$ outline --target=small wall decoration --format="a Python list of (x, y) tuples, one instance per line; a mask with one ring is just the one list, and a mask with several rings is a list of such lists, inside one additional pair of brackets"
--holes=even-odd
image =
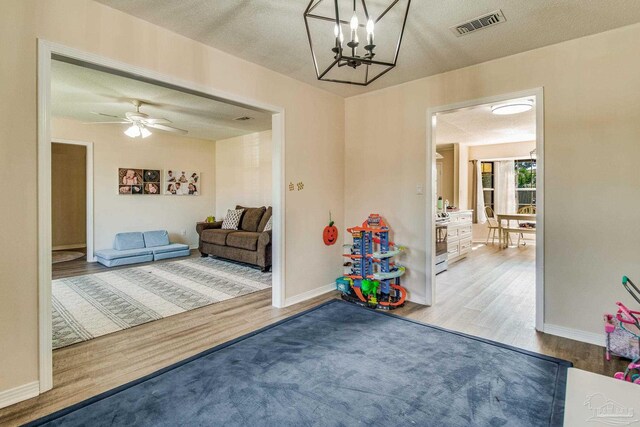
[(195, 196), (199, 195), (200, 187), (200, 173), (198, 172), (179, 169), (168, 169), (165, 174), (164, 185), (164, 194), (169, 195), (188, 195)]
[(335, 244), (338, 238), (338, 231), (336, 226), (335, 228), (334, 222), (331, 218), (331, 212), (329, 212), (330, 220), (329, 225), (324, 228), (323, 233), (323, 240), (326, 246), (330, 246)]
[(141, 195), (145, 194), (150, 195), (156, 195), (161, 194), (161, 186), (160, 179), (161, 175), (160, 170), (129, 168), (119, 168), (118, 173), (118, 182), (119, 194), (124, 195)]
[(149, 170), (145, 169), (143, 173), (143, 181), (144, 179), (143, 190), (144, 194), (153, 195), (157, 195), (161, 194), (161, 190), (160, 176), (161, 178), (160, 170)]
[(289, 184), (289, 191), (294, 191), (295, 188), (293, 183), (291, 181)]
[(300, 191), (304, 189), (304, 184), (303, 182), (299, 182), (298, 181), (297, 186), (298, 191)]
[(143, 194), (143, 169), (127, 168), (119, 168), (118, 177), (119, 194), (129, 195), (134, 194)]

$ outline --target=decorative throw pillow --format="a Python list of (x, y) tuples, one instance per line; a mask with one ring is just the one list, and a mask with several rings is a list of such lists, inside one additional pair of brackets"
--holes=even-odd
[(271, 231), (272, 229), (272, 224), (273, 216), (271, 216), (268, 221), (266, 225), (265, 226), (263, 231)]
[(222, 229), (231, 230), (237, 230), (243, 213), (245, 209), (239, 209), (233, 210), (229, 209), (221, 227)]

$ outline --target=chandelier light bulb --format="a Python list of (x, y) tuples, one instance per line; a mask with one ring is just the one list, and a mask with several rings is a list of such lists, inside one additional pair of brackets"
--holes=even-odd
[(367, 23), (366, 26), (367, 35), (368, 41), (369, 44), (373, 44), (374, 38), (374, 24), (375, 26), (373, 19), (370, 18)]
[(355, 11), (350, 21), (350, 26), (351, 30), (355, 32), (358, 28), (359, 24), (358, 18)]
[(142, 127), (141, 130), (141, 134), (142, 138), (146, 138), (152, 134), (149, 130), (144, 127)]

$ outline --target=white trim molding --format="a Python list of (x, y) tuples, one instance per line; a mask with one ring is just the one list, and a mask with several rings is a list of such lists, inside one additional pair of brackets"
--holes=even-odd
[(51, 167), (51, 63), (53, 58), (64, 59), (81, 64), (88, 64), (106, 70), (115, 70), (119, 73), (151, 83), (165, 86), (177, 90), (182, 90), (212, 99), (272, 114), (272, 143), (273, 147), (272, 200), (274, 218), (272, 260), (273, 276), (272, 304), (276, 307), (283, 307), (285, 303), (285, 191), (285, 108), (230, 93), (211, 87), (184, 80), (87, 52), (68, 47), (60, 44), (39, 39), (38, 44), (38, 221), (39, 355), (39, 379), (40, 393), (51, 389), (53, 385), (52, 350), (51, 285), (51, 185), (50, 181)]
[(51, 134), (50, 130), (51, 86), (51, 74), (52, 48), (45, 43), (39, 40), (38, 47), (38, 76), (37, 80), (38, 90), (38, 142), (37, 146), (38, 158), (38, 170), (37, 174), (38, 196), (38, 293), (39, 361), (39, 392), (42, 393), (53, 388), (52, 343), (52, 269), (51, 193)]
[(606, 337), (604, 333), (599, 334), (565, 327), (546, 323), (544, 325), (544, 333), (591, 344), (603, 347), (606, 347)]
[(336, 290), (336, 283), (329, 283), (331, 284), (324, 285), (303, 293), (290, 298), (286, 298), (285, 303), (285, 307), (287, 307), (299, 303), (335, 290)]
[(28, 399), (38, 396), (40, 392), (40, 385), (38, 381), (34, 381), (11, 389), (5, 390), (0, 392), (0, 409)]
[(436, 301), (436, 284), (434, 264), (435, 244), (435, 198), (436, 166), (435, 157), (436, 153), (435, 134), (437, 125), (436, 114), (470, 108), (480, 105), (496, 103), (518, 98), (530, 97), (535, 99), (536, 111), (536, 120), (537, 194), (536, 203), (537, 207), (536, 218), (536, 297), (535, 329), (543, 332), (544, 324), (544, 183), (544, 110), (543, 87), (499, 95), (431, 108), (427, 109), (426, 122), (427, 127), (426, 138), (426, 170), (427, 184), (425, 193), (426, 197), (426, 251), (426, 297), (422, 304), (433, 305)]

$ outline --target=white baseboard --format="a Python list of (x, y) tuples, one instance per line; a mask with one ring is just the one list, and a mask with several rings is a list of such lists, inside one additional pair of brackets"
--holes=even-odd
[(294, 297), (286, 298), (284, 306), (287, 307), (307, 300), (318, 296), (336, 289), (336, 285), (333, 281), (332, 283), (319, 287), (295, 296)]
[(544, 328), (543, 332), (549, 334), (578, 341), (596, 345), (604, 347), (606, 344), (606, 339), (604, 330), (602, 334), (583, 331), (545, 323), (543, 327)]
[(86, 244), (79, 243), (77, 244), (72, 244), (66, 245), (54, 246), (53, 245), (52, 250), (56, 251), (59, 250), (82, 249), (86, 248)]
[(410, 293), (408, 293), (406, 300), (406, 301), (411, 302), (417, 304), (426, 306), (426, 298), (416, 299), (412, 297)]
[(4, 391), (0, 391), (0, 409), (28, 399), (35, 397), (39, 395), (39, 381), (35, 381)]

